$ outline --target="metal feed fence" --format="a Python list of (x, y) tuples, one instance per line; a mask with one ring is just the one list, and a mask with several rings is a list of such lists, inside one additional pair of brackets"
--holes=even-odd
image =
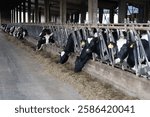
[[(130, 71), (134, 73), (138, 76), (143, 76), (149, 78), (150, 76), (150, 63), (148, 60), (147, 56), (140, 38), (141, 32), (145, 31), (148, 38), (149, 46), (150, 48), (150, 23), (133, 23), (113, 24), (100, 24), (96, 25), (88, 24), (55, 24), (51, 23), (49, 24), (21, 24), (21, 25), (26, 27), (27, 29), (32, 27), (36, 27), (37, 25), (40, 27), (37, 32), (41, 31), (41, 27), (45, 27), (50, 29), (54, 34), (54, 36), (56, 40), (57, 46), (58, 44), (60, 48), (64, 48), (67, 42), (67, 39), (70, 33), (74, 34), (73, 35), (74, 42), (75, 46), (75, 52), (76, 54), (80, 54), (81, 50), (80, 42), (82, 39), (86, 40), (89, 36), (93, 36), (94, 35), (93, 30), (94, 28), (96, 30), (98, 38), (100, 42), (99, 44), (100, 50), (100, 58), (97, 60), (103, 63), (105, 63), (113, 67), (118, 67), (124, 70), (124, 69)], [(116, 43), (113, 33), (114, 29), (115, 31), (116, 29), (118, 38), (122, 37), (123, 35), (123, 31), (125, 31), (127, 35), (126, 34), (126, 38), (128, 41), (130, 36), (131, 41), (135, 43), (134, 49), (133, 49), (135, 64), (135, 68), (134, 72), (133, 70), (129, 68), (125, 68), (123, 63), (119, 65), (116, 65), (115, 62), (116, 49), (114, 48), (108, 48), (108, 43), (111, 42)], [(142, 65), (142, 61), (145, 60), (145, 63), (143, 67)], [(105, 29), (105, 33), (104, 35), (104, 31)], [(150, 55), (150, 51), (149, 49), (149, 53)]]

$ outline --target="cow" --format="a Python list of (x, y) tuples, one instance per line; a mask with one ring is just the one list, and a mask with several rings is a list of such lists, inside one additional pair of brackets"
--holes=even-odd
[(4, 32), (9, 33), (10, 31), (10, 27), (11, 26), (7, 25), (4, 31)]
[(10, 27), (10, 31), (9, 34), (12, 35), (13, 35), (13, 33), (15, 30), (15, 26), (11, 26), (13, 27)]
[(13, 35), (11, 36), (17, 37), (18, 29), (18, 27), (15, 27), (14, 32), (13, 30)]
[(21, 40), (25, 38), (24, 37), (28, 35), (28, 34), (27, 30), (22, 27), (19, 26), (17, 29), (16, 34), (15, 36), (19, 39)]
[(96, 53), (99, 58), (100, 58), (100, 48), (99, 43), (100, 45), (100, 39), (99, 41), (98, 36), (96, 32), (95, 32), (93, 36), (89, 36), (86, 41), (85, 45), (81, 52), (80, 56), (77, 56), (75, 62), (74, 72), (80, 72), (87, 62), (88, 60), (92, 59), (92, 53)]
[(50, 43), (55, 43), (54, 36), (52, 32), (49, 30), (51, 29), (43, 28), (41, 33), (39, 35), (40, 38), (37, 43), (36, 48), (37, 50), (41, 50), (44, 44), (46, 44), (46, 45)]
[(5, 30), (7, 26), (7, 24), (1, 24), (1, 28), (5, 33)]
[[(75, 61), (75, 65), (74, 72), (80, 72), (84, 66), (87, 62), (89, 60), (92, 58), (92, 52), (89, 48), (89, 44), (86, 44), (88, 43), (87, 40), (85, 45), (81, 52), (80, 56), (77, 56)], [(92, 37), (91, 36), (91, 38), (92, 38)]]
[(66, 63), (68, 59), (70, 54), (74, 52), (74, 42), (72, 33), (70, 34), (69, 35), (67, 41), (67, 43), (63, 51), (60, 52), (60, 63), (62, 64)]
[[(63, 51), (60, 52), (60, 56), (58, 57), (60, 57), (59, 62), (62, 64), (66, 63), (68, 59), (72, 52), (73, 53), (74, 53), (75, 43), (74, 42), (73, 33), (70, 33), (67, 39), (67, 42), (63, 50)], [(81, 38), (83, 39), (79, 40), (81, 49), (83, 48), (85, 44), (85, 40), (83, 38), (82, 30), (80, 29), (79, 31), (81, 35)], [(74, 32), (77, 37), (77, 31), (74, 31)]]
[[(135, 67), (135, 59), (138, 60), (138, 53), (136, 49), (134, 48), (138, 48), (137, 47), (136, 41), (133, 41), (130, 39), (125, 42), (127, 43), (122, 44), (121, 48), (119, 49), (121, 50), (118, 50), (117, 58), (115, 60), (115, 64), (121, 63), (125, 61), (126, 61), (127, 65), (127, 67), (128, 67), (135, 71), (136, 70)], [(141, 34), (140, 39), (142, 44), (144, 48), (144, 50), (148, 59), (149, 62), (150, 60), (150, 49), (149, 45), (148, 38), (147, 34)], [(141, 61), (140, 61), (143, 66), (146, 62), (146, 60), (144, 59)], [(135, 54), (134, 54), (134, 49), (135, 49), (136, 56)], [(136, 64), (139, 64), (139, 60), (138, 63)]]

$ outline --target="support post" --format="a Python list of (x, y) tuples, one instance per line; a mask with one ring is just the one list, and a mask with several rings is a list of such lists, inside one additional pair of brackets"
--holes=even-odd
[(70, 22), (73, 23), (74, 23), (74, 14), (72, 12)]
[(102, 23), (103, 13), (103, 9), (101, 8), (99, 8), (99, 22)]
[(98, 4), (98, 0), (88, 0), (88, 20), (90, 21), (87, 21), (91, 24), (97, 24), (97, 14)]
[(67, 4), (66, 0), (60, 0), (60, 22), (61, 24), (66, 23), (66, 19), (67, 11)]
[(22, 18), (21, 15), (22, 17), (21, 11), (22, 13), (22, 8), (20, 3), (19, 8), (19, 23), (21, 23), (22, 19)]
[(28, 0), (28, 23), (31, 23), (31, 0)]
[(75, 23), (78, 23), (79, 21), (79, 12), (76, 12), (75, 15)]
[(110, 23), (114, 23), (114, 9), (112, 7), (110, 10)]
[(18, 7), (14, 8), (16, 9), (16, 23), (18, 23)]
[(39, 5), (38, 0), (35, 0), (35, 23), (39, 23), (39, 6), (38, 8)]
[(143, 23), (147, 23), (148, 19), (148, 12), (150, 5), (146, 4), (148, 3), (146, 1), (143, 8), (144, 8), (144, 16)]
[(13, 23), (17, 23), (15, 22), (16, 20), (15, 9), (14, 7), (13, 12)]
[(13, 10), (11, 8), (11, 23), (13, 23)]
[(41, 23), (41, 10), (42, 10), (40, 6), (39, 11), (39, 23)]
[(148, 6), (149, 4), (148, 11), (148, 19), (150, 22), (150, 1), (148, 1)]
[(23, 5), (23, 23), (27, 22), (26, 21), (26, 4), (24, 0)]
[(32, 23), (36, 22), (35, 21), (35, 16), (34, 18), (35, 14), (34, 10), (32, 10)]
[(50, 19), (50, 15), (49, 17), (50, 13), (49, 2), (49, 0), (44, 0), (44, 13), (45, 19), (45, 23), (49, 23)]
[(119, 22), (118, 20), (119, 23), (123, 23), (125, 18), (126, 18), (127, 13), (127, 9), (126, 0), (120, 0), (119, 3), (119, 11), (118, 15), (119, 13), (118, 18)]
[(85, 23), (86, 17), (86, 13), (88, 8), (87, 7), (85, 3), (86, 2), (88, 1), (86, 0), (82, 0), (81, 3), (80, 10), (81, 8), (81, 23)]

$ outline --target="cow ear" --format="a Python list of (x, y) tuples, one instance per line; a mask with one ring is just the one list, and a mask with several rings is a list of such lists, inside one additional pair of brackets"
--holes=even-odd
[(110, 42), (108, 45), (108, 49), (109, 47), (111, 49), (115, 47), (115, 43), (114, 42)]
[(85, 41), (81, 41), (81, 46), (84, 47), (85, 45)]
[(58, 52), (59, 56), (61, 53), (62, 52)]

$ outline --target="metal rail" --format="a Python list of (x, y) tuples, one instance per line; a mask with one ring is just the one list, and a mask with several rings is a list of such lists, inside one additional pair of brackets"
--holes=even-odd
[[(108, 42), (107, 44), (104, 38), (104, 34), (102, 33), (102, 29), (106, 29), (107, 41), (110, 42), (114, 42), (115, 44), (115, 40), (113, 35), (112, 32), (114, 29), (118, 31), (117, 32), (118, 37), (122, 36), (123, 35), (122, 30), (127, 32), (127, 40), (129, 40), (129, 35), (131, 36), (131, 40), (136, 43), (134, 50), (135, 69), (136, 68), (135, 74), (139, 76), (146, 75), (146, 77), (150, 77), (150, 67), (148, 59), (142, 43), (140, 37), (140, 31), (145, 31), (148, 36), (149, 48), (150, 46), (150, 23), (131, 23), (111, 24), (99, 24), (95, 25), (89, 24), (57, 24), (53, 23), (45, 24), (35, 24), (29, 23), (31, 24), (11, 24), (9, 25), (14, 25), (23, 26), (27, 28), (29, 27), (33, 27), (37, 26), (50, 28), (53, 33), (60, 48), (62, 48), (66, 45), (68, 36), (71, 32), (73, 35), (73, 37), (75, 45), (75, 51), (76, 53), (80, 53), (81, 51), (80, 42), (83, 38), (85, 40), (87, 39), (89, 35), (93, 36), (93, 28), (95, 28), (97, 32), (98, 36), (98, 38), (100, 42), (99, 47), (100, 45), (100, 60), (98, 61), (104, 61), (110, 65), (113, 66), (115, 66), (115, 62), (114, 64), (116, 50), (108, 48)], [(145, 59), (146, 61), (145, 67), (142, 67), (142, 63), (141, 60), (142, 60)], [(75, 35), (75, 31), (77, 32)], [(82, 31), (82, 36), (81, 34)]]

